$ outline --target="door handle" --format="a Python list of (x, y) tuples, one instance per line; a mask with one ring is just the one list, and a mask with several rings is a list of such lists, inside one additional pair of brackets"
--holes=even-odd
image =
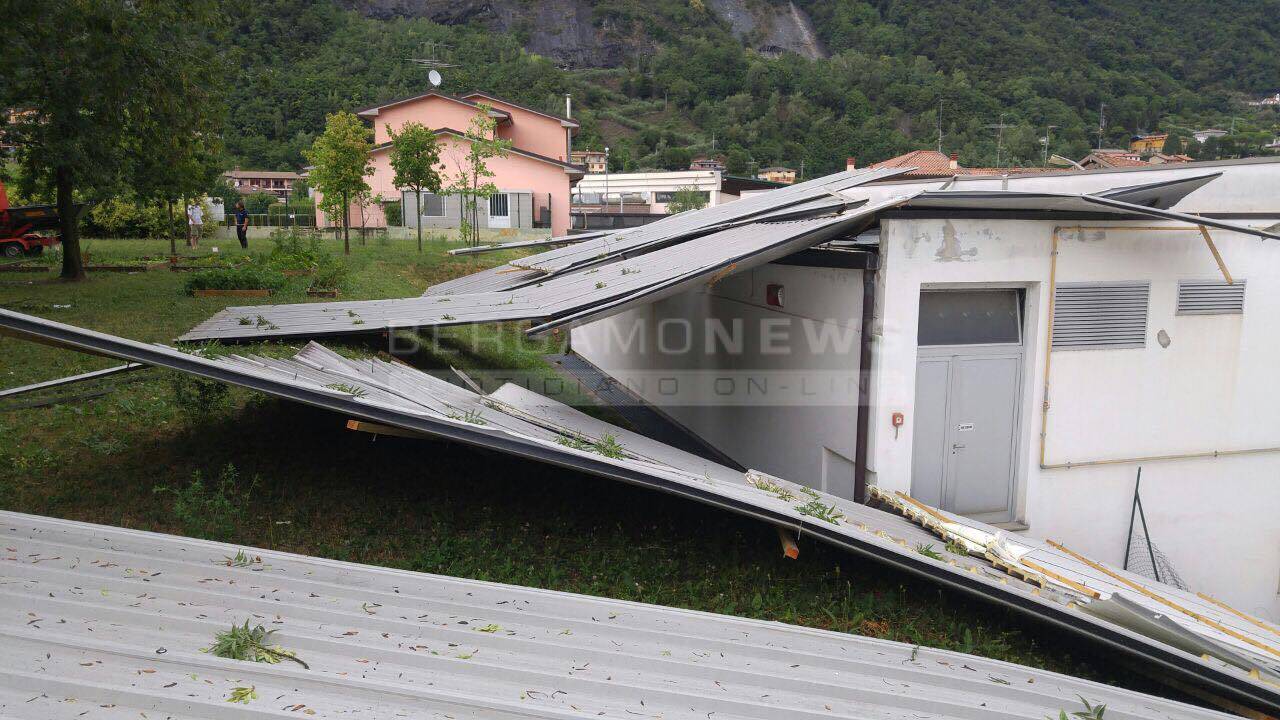
[(951, 446), (953, 450), (963, 449), (967, 446), (964, 444), (956, 443)]

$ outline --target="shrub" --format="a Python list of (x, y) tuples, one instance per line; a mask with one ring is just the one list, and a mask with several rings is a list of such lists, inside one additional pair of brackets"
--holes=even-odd
[(237, 528), (247, 520), (252, 492), (258, 481), (256, 475), (247, 488), (240, 488), (239, 475), (234, 465), (229, 463), (220, 472), (217, 481), (206, 483), (200, 471), (194, 471), (190, 484), (180, 488), (157, 486), (152, 489), (155, 494), (170, 494), (173, 498), (172, 513), (187, 535), (207, 539), (225, 541), (231, 539)]
[(272, 205), (279, 202), (277, 198), (273, 194), (264, 192), (255, 192), (242, 197), (247, 212), (251, 214), (265, 214)]
[(308, 270), (315, 269), (331, 259), (331, 255), (324, 249), (320, 235), (314, 230), (296, 227), (274, 229), (270, 237), (273, 247), (267, 261), (268, 266), (278, 270)]
[(402, 226), (402, 207), (400, 201), (388, 201), (383, 203), (383, 210), (388, 226)]
[(244, 266), (198, 272), (189, 277), (185, 287), (187, 294), (192, 294), (197, 290), (222, 289), (278, 289), (285, 284), (285, 276), (277, 270), (248, 265)]
[(349, 272), (348, 266), (343, 261), (328, 257), (317, 269), (311, 280), (309, 287), (313, 289), (323, 290), (336, 289), (345, 287)]

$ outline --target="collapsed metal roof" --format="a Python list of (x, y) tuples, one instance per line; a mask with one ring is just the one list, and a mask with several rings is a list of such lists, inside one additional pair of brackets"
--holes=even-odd
[(436, 286), (419, 298), (226, 308), (178, 338), (183, 341), (307, 338), (376, 333), (397, 329), (525, 320), (537, 321), (530, 334), (572, 327), (712, 282), (826, 242), (852, 236), (875, 223), (883, 212), (900, 210), (1083, 213), (1174, 220), (1276, 239), (1280, 236), (1269, 231), (1164, 209), (1219, 176), (1212, 174), (1113, 189), (1089, 195), (1036, 192), (930, 190), (897, 186), (866, 186), (868, 181), (892, 176), (902, 169), (887, 171), (846, 172), (698, 211), (681, 213), (629, 231), (604, 234)]
[(855, 230), (881, 209), (902, 203), (903, 197), (871, 205), (863, 205), (847, 212), (799, 220), (752, 223), (716, 232), (656, 250), (631, 260), (622, 260), (548, 278), (533, 285), (507, 291), (420, 297), (400, 300), (357, 301), (226, 308), (179, 338), (184, 341), (295, 337), (317, 337), (377, 332), (403, 327), (439, 326), (547, 318), (559, 319), (558, 325), (582, 321), (607, 306), (613, 312), (640, 302), (649, 302), (682, 291), (720, 274), (748, 269)]
[[(1123, 575), (1146, 593), (1089, 564), (1089, 572), (1038, 544), (1008, 537), (990, 526), (949, 517), (931, 508), (923, 512), (966, 543), (967, 554), (924, 554), (917, 549), (940, 541), (939, 527), (918, 516), (908, 519), (754, 471), (743, 473), (602, 422), (564, 405), (511, 385), (484, 396), (399, 364), (375, 359), (349, 360), (312, 343), (291, 360), (247, 356), (210, 359), (163, 346), (149, 345), (0, 309), (0, 327), (8, 335), (167, 368), (244, 387), (384, 425), (484, 447), (670, 493), (795, 530), (947, 586), (996, 601), (1072, 631), (1140, 662), (1146, 671), (1251, 708), (1273, 713), (1280, 709), (1280, 677), (1276, 673), (1275, 629), (1259, 620), (1140, 577)], [(621, 451), (605, 455), (600, 449), (606, 435), (613, 436)], [(1172, 606), (1149, 597), (1156, 595), (1190, 611), (1175, 619)]]
[[(1221, 713), (1018, 665), (898, 643), (723, 615), (388, 569), (104, 526), (0, 512), (0, 638), (0, 715), (9, 718), (218, 718), (299, 717), (670, 718), (946, 718), (1026, 720), (1105, 704), (1107, 719), (1226, 718)], [(273, 641), (305, 662), (256, 663), (219, 658), (204, 652), (217, 632), (247, 621), (274, 629)]]

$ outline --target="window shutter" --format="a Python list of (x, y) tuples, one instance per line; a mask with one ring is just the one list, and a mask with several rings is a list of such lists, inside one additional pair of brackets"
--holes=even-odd
[(1053, 349), (1116, 349), (1145, 347), (1150, 286), (1149, 282), (1129, 282), (1125, 283), (1062, 283), (1056, 287), (1054, 309)]
[(1224, 281), (1184, 280), (1178, 282), (1177, 315), (1242, 314), (1246, 282), (1240, 279), (1229, 285)]

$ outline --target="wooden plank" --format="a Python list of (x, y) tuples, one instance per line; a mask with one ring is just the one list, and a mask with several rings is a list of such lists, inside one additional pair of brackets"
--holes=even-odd
[(784, 557), (794, 560), (798, 558), (799, 554), (799, 550), (794, 533), (790, 530), (780, 525), (775, 527), (781, 544)]
[(1228, 285), (1234, 284), (1233, 278), (1229, 271), (1212, 238), (1205, 226), (1199, 225), (1199, 230), (1203, 238)]
[(408, 430), (392, 426), (352, 419), (349, 419), (346, 424), (347, 429), (355, 431), (364, 432), (376, 435), (383, 435), (399, 437), (422, 439), (428, 436)]
[(1052, 540), (1046, 540), (1049, 545), (1061, 551), (1120, 582), (1143, 595), (1180, 612), (1212, 628), (1280, 658), (1280, 650), (1234, 630), (1214, 620), (1170, 600), (1138, 583), (1132, 581), (1084, 556), (1079, 554)]

